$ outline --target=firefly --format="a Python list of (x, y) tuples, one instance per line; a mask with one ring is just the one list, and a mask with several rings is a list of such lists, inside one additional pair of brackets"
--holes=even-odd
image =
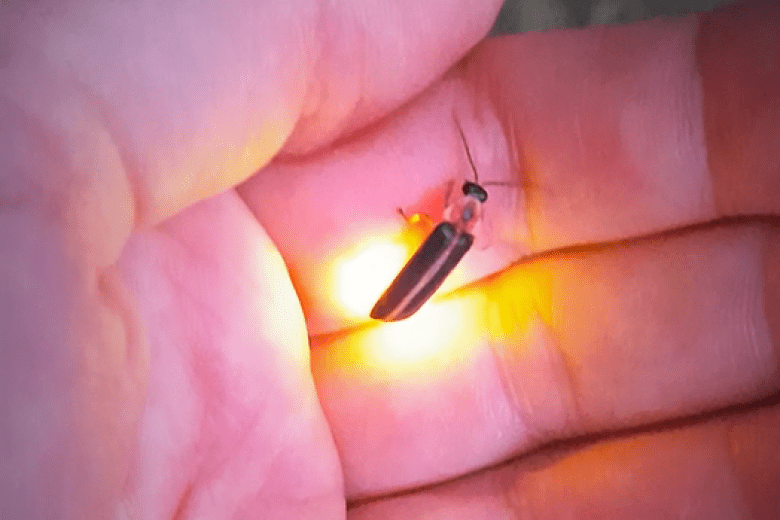
[(463, 132), (456, 119), (456, 124), (474, 175), (474, 182), (467, 181), (461, 186), (462, 195), (449, 203), (445, 209), (443, 219), (431, 232), (374, 305), (370, 313), (371, 318), (388, 322), (399, 321), (412, 316), (434, 294), (472, 246), (474, 241), (474, 230), (482, 215), (482, 204), (486, 202), (488, 195), (480, 181)]

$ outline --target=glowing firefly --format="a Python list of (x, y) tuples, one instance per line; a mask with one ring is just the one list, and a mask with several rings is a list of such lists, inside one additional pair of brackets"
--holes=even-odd
[[(443, 219), (433, 230), (401, 270), (373, 307), (370, 313), (371, 318), (386, 321), (399, 321), (413, 315), (437, 290), (471, 247), (474, 241), (474, 230), (482, 215), (482, 205), (487, 199), (488, 193), (479, 182), (478, 175), (463, 132), (456, 119), (456, 124), (474, 175), (475, 182), (467, 181), (461, 186), (462, 195), (449, 203), (445, 209)], [(504, 183), (483, 183), (487, 185)]]

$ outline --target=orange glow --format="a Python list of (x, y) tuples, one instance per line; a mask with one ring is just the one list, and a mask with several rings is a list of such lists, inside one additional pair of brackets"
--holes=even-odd
[[(517, 266), (480, 283), (444, 296), (434, 297), (410, 318), (394, 323), (372, 322), (363, 327), (321, 338), (328, 352), (322, 360), (343, 375), (360, 379), (371, 378), (405, 379), (418, 377), (427, 379), (456, 368), (472, 355), (475, 349), (485, 349), (486, 343), (498, 342), (519, 354), (528, 343), (528, 324), (539, 318), (549, 326), (552, 320), (552, 295), (553, 279), (551, 271), (538, 266)], [(396, 238), (374, 238), (338, 259), (335, 264), (334, 291), (343, 311), (351, 317), (366, 319), (371, 308), (430, 230), (430, 222), (414, 216), (409, 218), (407, 228)]]
[(445, 372), (454, 370), (477, 344), (472, 318), (473, 314), (462, 312), (460, 302), (435, 302), (431, 301), (408, 319), (392, 323), (379, 323), (344, 334), (321, 338), (313, 344), (318, 351), (326, 354), (318, 360), (330, 367), (324, 370), (359, 380), (402, 380), (409, 381), (416, 378), (427, 380), (435, 379)]
[(335, 286), (337, 299), (341, 306), (343, 311), (352, 317), (367, 317), (373, 305), (390, 283), (406, 261), (408, 255), (407, 250), (402, 244), (378, 240), (366, 244), (358, 250), (337, 261), (335, 277)]
[(431, 219), (416, 213), (407, 219), (407, 225), (402, 232), (394, 237), (380, 237), (374, 238), (349, 251), (334, 262), (332, 285), (335, 297), (345, 315), (352, 318), (368, 318), (370, 310), (432, 228)]
[(477, 290), (486, 301), (482, 320), (485, 328), (491, 338), (515, 344), (521, 344), (530, 319), (535, 316), (542, 320), (549, 327), (552, 323), (552, 299), (553, 277), (551, 272), (545, 269), (524, 266), (510, 269)]
[(375, 383), (379, 380), (402, 380), (408, 382), (418, 379), (429, 381), (458, 372), (473, 357), (501, 343), (501, 349), (522, 357), (533, 338), (529, 335), (529, 325), (540, 319), (549, 326), (552, 319), (552, 298), (553, 276), (548, 269), (519, 266), (482, 283), (430, 301), (414, 315), (403, 321), (392, 323), (376, 323), (320, 339), (315, 345), (323, 355), (318, 361), (329, 366), (323, 370), (338, 373), (342, 376)]
[(454, 347), (457, 339), (462, 336), (462, 318), (448, 306), (429, 302), (415, 314), (405, 320), (385, 324), (378, 328), (372, 338), (370, 354), (375, 361), (391, 368), (407, 368), (425, 363), (429, 363), (445, 351)]

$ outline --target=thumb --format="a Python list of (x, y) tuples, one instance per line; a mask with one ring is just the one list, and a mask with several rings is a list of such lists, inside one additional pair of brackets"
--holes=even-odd
[[(132, 230), (157, 223), (194, 202), (236, 184), (267, 163), (287, 142), (290, 150), (308, 150), (386, 113), (422, 89), (486, 32), (500, 4), (439, 2), (385, 4), (360, 2), (257, 2), (230, 0), (221, 4), (141, 1), (131, 5), (71, 1), (47, 4), (45, 13), (29, 2), (4, 5), (0, 28), (3, 38), (3, 70), (0, 85), (0, 149), (4, 159), (0, 171), (0, 199), (6, 212), (0, 224), (3, 306), (12, 310), (2, 322), (13, 332), (0, 360), (7, 385), (0, 407), (9, 419), (3, 465), (13, 477), (3, 503), (27, 517), (107, 517), (125, 477), (126, 457), (143, 401), (143, 339), (130, 303), (111, 268)], [(114, 448), (96, 455), (95, 437)], [(100, 409), (95, 409), (93, 396), (100, 395)]]
[(8, 30), (13, 67), (3, 82), (6, 100), (20, 112), (18, 124), (25, 127), (25, 152), (40, 151), (42, 135), (58, 144), (61, 156), (48, 165), (22, 164), (27, 174), (18, 191), (29, 193), (37, 180), (53, 197), (74, 200), (78, 195), (61, 193), (77, 187), (103, 203), (87, 204), (85, 219), (94, 216), (94, 211), (121, 203), (121, 213), (109, 220), (123, 223), (122, 229), (110, 231), (128, 233), (133, 226), (154, 224), (194, 202), (241, 182), (269, 161), (285, 145), (289, 151), (308, 151), (384, 115), (423, 89), (487, 32), (502, 2), (367, 2), (353, 0), (338, 3), (233, 1), (218, 4), (141, 2), (128, 11), (122, 6), (84, 2), (53, 5), (45, 18), (21, 6), (1, 22)]

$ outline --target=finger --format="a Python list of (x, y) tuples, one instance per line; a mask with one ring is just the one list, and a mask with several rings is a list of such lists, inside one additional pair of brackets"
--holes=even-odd
[[(290, 150), (310, 150), (387, 113), (427, 86), (488, 31), (501, 2), (476, 3), (428, 2), (423, 5), (374, 3), (261, 2), (236, 0), (224, 5), (142, 2), (129, 11), (123, 6), (76, 2), (54, 5), (44, 18), (29, 4), (15, 5), (2, 22), (11, 66), (4, 75), (3, 100), (20, 113), (13, 123), (24, 152), (48, 157), (45, 169), (23, 156), (20, 160), (27, 176), (18, 191), (43, 188), (46, 195), (71, 201), (88, 192), (92, 211), (122, 202), (123, 225), (151, 225), (196, 201), (234, 185), (259, 169), (285, 145)], [(56, 144), (56, 156), (41, 140)], [(84, 227), (95, 214), (81, 215)], [(78, 192), (63, 194), (67, 188)]]
[(348, 496), (354, 498), (382, 494), (447, 479), (497, 462), (550, 440), (648, 423), (759, 398), (778, 388), (778, 334), (780, 330), (780, 240), (776, 224), (719, 227), (650, 239), (633, 244), (612, 244), (586, 252), (564, 252), (524, 263), (463, 291), (402, 323), (380, 326), (325, 339), (312, 350), (312, 365), (318, 390), (342, 458)]
[[(147, 2), (126, 6), (85, 2), (51, 3), (43, 14), (36, 4), (14, 3), (0, 17), (4, 65), (0, 95), (0, 146), (4, 159), (0, 192), (10, 237), (3, 252), (5, 304), (19, 313), (8, 320), (21, 351), (4, 353), (5, 381), (23, 380), (19, 393), (5, 391), (1, 405), (9, 418), (17, 411), (44, 409), (32, 419), (10, 420), (7, 473), (16, 479), (3, 503), (29, 513), (30, 504), (40, 503), (58, 513), (74, 502), (73, 517), (99, 517), (116, 497), (143, 399), (143, 368), (122, 357), (122, 352), (144, 352), (144, 335), (121, 332), (139, 330), (139, 324), (111, 269), (132, 230), (160, 222), (193, 202), (235, 185), (269, 160), (290, 139), (292, 149), (306, 149), (392, 109), (440, 74), (487, 30), (500, 3), (481, 3), (467, 13), (451, 2), (425, 4), (429, 17), (419, 9), (382, 10), (375, 19), (363, 14), (374, 12), (363, 1), (318, 12), (316, 3), (236, 2), (219, 5)], [(33, 500), (43, 480), (52, 500)], [(51, 280), (51, 284), (26, 293), (30, 280)], [(42, 458), (42, 447), (63, 465), (56, 468)], [(91, 440), (102, 435), (104, 449), (97, 454)], [(419, 20), (436, 19), (429, 30), (419, 30)], [(64, 407), (49, 407), (56, 397), (64, 400)]]
[(126, 518), (203, 518), (248, 517), (342, 519), (345, 508), (339, 461), (312, 384), (309, 368), (308, 347), (302, 315), (284, 265), (278, 253), (232, 190), (191, 208), (152, 231), (137, 235), (127, 246), (120, 266), (136, 300), (151, 346), (147, 397), (130, 481), (122, 504)]
[(703, 16), (697, 47), (697, 63), (702, 72), (702, 86), (704, 94), (704, 121), (707, 138), (709, 163), (714, 185), (716, 206), (720, 214), (780, 213), (780, 149), (777, 145), (780, 135), (780, 83), (777, 70), (778, 59), (776, 51), (780, 46), (780, 35), (776, 29), (780, 19), (780, 6), (768, 3), (762, 7), (717, 11)]
[[(447, 76), (408, 106), (365, 134), (322, 154), (299, 160), (276, 161), (237, 189), (279, 248), (289, 266), (306, 314), (310, 332), (318, 333), (336, 330), (350, 324), (365, 322), (371, 307), (397, 273), (411, 248), (420, 245), (404, 235), (410, 228), (398, 212), (399, 207), (406, 215), (421, 213), (436, 221), (442, 218), (447, 196), (456, 182), (475, 179), (465, 152), (466, 145), (473, 156), (480, 182), (501, 182), (501, 186), (487, 186), (489, 197), (484, 213), (498, 238), (484, 251), (475, 246), (450, 278), (450, 283), (461, 283), (491, 273), (513, 261), (526, 250), (514, 240), (516, 215), (521, 213), (520, 187), (513, 173), (500, 124), (489, 105), (479, 100), (456, 72)], [(395, 266), (388, 262), (387, 254), (371, 255), (372, 245), (405, 246)], [(455, 124), (455, 118), (463, 128), (466, 139), (465, 147)], [(344, 297), (354, 295), (363, 297), (354, 305)]]
[(778, 5), (740, 6), (676, 20), (653, 20), (639, 24), (557, 33), (550, 31), (486, 41), (468, 62), (467, 78), (490, 97), (519, 157), (526, 194), (527, 219), (533, 249), (540, 250), (580, 243), (634, 236), (728, 215), (759, 213), (780, 213), (780, 182), (777, 175), (780, 153), (776, 144), (780, 138), (780, 83), (775, 54), (767, 50), (780, 47)]
[[(496, 238), (486, 251), (471, 250), (451, 278), (454, 287), (500, 269), (527, 253), (595, 241), (621, 239), (726, 216), (750, 213), (779, 213), (780, 187), (776, 185), (778, 115), (772, 107), (780, 81), (770, 63), (742, 62), (728, 50), (725, 65), (720, 61), (731, 44), (745, 54), (750, 46), (771, 49), (776, 32), (766, 30), (779, 15), (773, 8), (742, 8), (753, 14), (741, 23), (739, 16), (715, 24), (716, 13), (670, 21), (658, 20), (625, 26), (511, 36), (485, 41), (466, 62), (419, 98), (369, 132), (313, 158), (275, 162), (243, 186), (241, 193), (280, 249), (291, 269), (312, 332), (321, 333), (365, 321), (371, 307), (403, 265), (371, 256), (364, 269), (349, 263), (379, 240), (394, 241), (406, 228), (396, 209), (442, 218), (445, 195), (454, 179), (472, 178), (452, 115), (461, 123), (481, 180), (509, 182), (504, 186), (488, 186), (489, 198), (484, 205), (485, 228), (494, 228)], [(356, 305), (346, 305), (344, 289), (353, 283), (365, 297)], [(721, 46), (711, 33), (718, 27), (731, 28)], [(725, 129), (733, 129), (731, 145), (724, 147)], [(737, 96), (730, 91), (742, 92), (739, 105), (724, 102)], [(746, 108), (751, 99), (764, 104)], [(742, 73), (724, 73), (729, 66)]]
[(0, 461), (0, 505), (6, 518), (108, 518), (120, 497), (131, 463), (131, 455), (144, 402), (147, 370), (146, 342), (138, 316), (114, 267), (96, 277), (86, 276), (83, 264), (74, 260), (75, 253), (66, 246), (69, 237), (54, 223), (4, 205), (0, 219), (0, 328), (3, 332), (0, 368), (0, 412), (2, 419), (2, 447)]
[(774, 406), (751, 412), (712, 419), (704, 423), (669, 427), (663, 431), (644, 433), (634, 437), (607, 440), (584, 446), (539, 453), (529, 458), (513, 461), (501, 467), (416, 493), (366, 504), (352, 509), (348, 517), (352, 520), (377, 520), (395, 518), (467, 518), (471, 519), (558, 518), (683, 518), (698, 519), (733, 518), (773, 519), (780, 507), (780, 497), (776, 484), (780, 478), (780, 459), (777, 448), (780, 438), (780, 407)]

